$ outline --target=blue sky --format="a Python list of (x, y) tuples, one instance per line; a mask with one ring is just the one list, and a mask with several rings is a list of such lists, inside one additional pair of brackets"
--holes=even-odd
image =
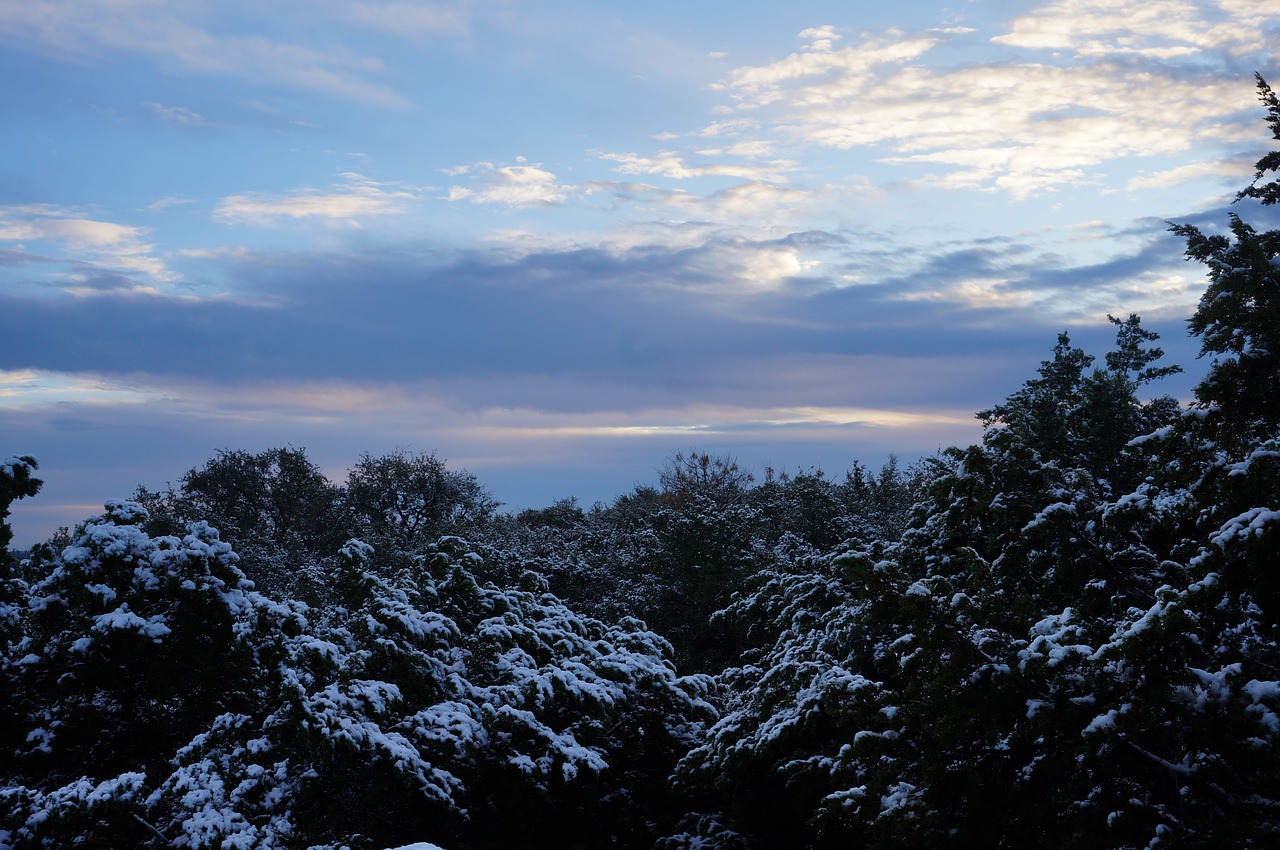
[[(0, 168), (0, 453), (37, 456), (46, 490), (14, 508), (15, 544), (27, 545), (99, 511), (103, 500), (166, 484), (221, 449), (300, 445), (336, 480), (361, 452), (430, 451), (477, 474), (498, 499), (517, 509), (574, 494), (588, 504), (649, 481), (674, 449), (731, 453), (750, 468), (878, 466), (891, 450), (908, 459), (981, 436), (974, 416), (1032, 375), (1062, 329), (1100, 356), (1113, 336), (1105, 315), (1139, 312), (1188, 375), (1164, 389), (1184, 397), (1202, 366), (1184, 328), (1202, 290), (1203, 271), (1185, 263), (1166, 220), (1217, 225), (1269, 142), (1251, 75), (1279, 76), (1280, 8), (1273, 0), (825, 3), (386, 2), (190, 0), (0, 0), (0, 103), (6, 122)], [(1266, 224), (1265, 212), (1240, 204), (1237, 211)]]

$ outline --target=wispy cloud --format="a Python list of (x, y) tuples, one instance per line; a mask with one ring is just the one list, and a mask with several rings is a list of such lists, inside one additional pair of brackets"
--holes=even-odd
[(271, 226), (286, 220), (312, 219), (358, 227), (363, 220), (373, 217), (401, 213), (419, 196), (416, 190), (375, 181), (356, 173), (346, 173), (344, 182), (323, 190), (308, 187), (284, 194), (246, 193), (227, 196), (218, 201), (214, 209), (214, 220), (225, 225)]
[[(686, 162), (686, 156), (674, 151), (661, 151), (649, 157), (634, 153), (599, 153), (601, 160), (619, 163), (613, 170), (623, 174), (646, 175), (658, 175), (678, 180), (685, 180), (702, 177), (727, 177), (752, 178), (785, 183), (787, 172), (797, 167), (794, 162), (782, 160), (762, 164), (711, 162), (692, 164)], [(744, 150), (756, 152), (769, 149), (768, 142), (753, 140), (725, 150), (708, 149), (697, 152), (703, 158), (722, 156), (742, 156)]]
[[(365, 102), (392, 106), (402, 104), (402, 98), (388, 85), (377, 80), (384, 70), (380, 59), (355, 53), (339, 45), (310, 46), (301, 41), (306, 37), (302, 28), (289, 28), (298, 34), (298, 39), (269, 35), (276, 28), (273, 13), (304, 19), (327, 12), (324, 4), (299, 4), (291, 8), (265, 7), (244, 3), (228, 3), (226, 10), (200, 4), (177, 4), (148, 0), (0, 0), (0, 39), (26, 47), (36, 46), (62, 57), (90, 60), (108, 52), (133, 53), (175, 63), (186, 71), (232, 77), (251, 82), (300, 88)], [(221, 10), (258, 18), (257, 32), (246, 35), (243, 23), (220, 30)], [(394, 16), (394, 9), (370, 5), (368, 13), (374, 21)]]
[[(149, 232), (146, 228), (88, 218), (78, 211), (50, 205), (36, 204), (0, 207), (0, 242), (13, 242), (24, 252), (38, 250), (43, 243), (52, 259), (74, 262), (87, 268), (91, 278), (95, 269), (122, 272), (147, 278), (148, 284), (133, 280), (125, 288), (150, 291), (150, 285), (176, 282), (181, 277), (166, 267), (161, 258), (155, 255), (155, 245), (147, 240)], [(89, 294), (93, 289), (85, 289), (77, 282), (82, 275), (64, 281), (61, 288), (80, 294)]]
[(463, 10), (454, 6), (439, 3), (377, 2), (342, 3), (340, 10), (350, 21), (403, 37), (454, 35), (465, 33), (468, 29), (467, 18)]
[(184, 126), (193, 127), (209, 126), (209, 122), (200, 114), (187, 108), (179, 106), (166, 106), (158, 103), (147, 101), (141, 105), (150, 110), (158, 117), (163, 120)]
[[(739, 139), (843, 149), (868, 148), (883, 150), (882, 163), (917, 168), (933, 186), (1005, 192), (1019, 199), (1061, 186), (1096, 181), (1095, 168), (1117, 159), (1183, 154), (1201, 141), (1225, 138), (1247, 108), (1248, 77), (1223, 73), (1219, 57), (1244, 55), (1263, 48), (1266, 27), (1280, 24), (1280, 7), (1260, 1), (1223, 3), (1214, 15), (1180, 0), (1144, 4), (1140, 10), (1120, 0), (1093, 0), (1089, 2), (1053, 3), (1015, 19), (1008, 32), (991, 39), (994, 48), (1015, 47), (1024, 52), (958, 65), (922, 61), (952, 35), (939, 31), (914, 34), (892, 31), (839, 48), (840, 32), (829, 26), (802, 31), (806, 47), (779, 61), (734, 69), (720, 88), (732, 98), (732, 112), (750, 117), (749, 123), (718, 122), (707, 129)], [(1081, 59), (1070, 64), (1058, 61), (1055, 51), (1073, 50)], [(1198, 65), (1169, 65), (1192, 55), (1205, 60)]]
[(1242, 175), (1247, 175), (1254, 166), (1254, 157), (1246, 155), (1203, 162), (1196, 162), (1170, 169), (1144, 174), (1127, 182), (1125, 188), (1131, 191), (1168, 187), (1206, 178), (1232, 186), (1240, 184)]
[(1180, 0), (1153, 0), (1139, 4), (1118, 0), (1057, 0), (1013, 20), (1009, 33), (992, 39), (996, 43), (1041, 50), (1070, 50), (1080, 57), (1136, 57), (1159, 60), (1183, 58), (1209, 51), (1224, 51), (1232, 55), (1242, 55), (1265, 48), (1264, 23), (1277, 17), (1275, 6), (1267, 0), (1224, 0), (1210, 4), (1196, 4)]
[(24, 369), (20, 370), (0, 370), (0, 408), (11, 411), (36, 408), (49, 408), (67, 404), (112, 405), (133, 405), (166, 399), (168, 393), (144, 382), (140, 383), (85, 373), (62, 373), (43, 370)]

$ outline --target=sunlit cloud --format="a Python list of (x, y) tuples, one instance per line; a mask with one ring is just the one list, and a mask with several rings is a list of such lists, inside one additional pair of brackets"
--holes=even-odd
[(302, 421), (337, 424), (376, 419), (409, 427), (414, 422), (429, 422), (435, 430), (468, 435), (472, 440), (555, 439), (585, 437), (608, 439), (665, 435), (718, 435), (748, 431), (764, 436), (801, 427), (830, 428), (862, 427), (891, 428), (971, 426), (974, 415), (965, 410), (902, 410), (816, 405), (745, 406), (695, 401), (685, 405), (563, 410), (525, 406), (476, 406), (462, 400), (444, 386), (346, 382), (338, 380), (250, 381), (230, 385), (205, 381), (180, 381), (138, 374), (128, 379), (92, 374), (74, 374), (35, 370), (0, 371), (0, 409), (11, 411), (71, 405), (102, 407), (159, 403), (190, 416), (249, 421)]
[(214, 209), (214, 220), (222, 224), (268, 226), (287, 220), (315, 219), (358, 227), (364, 219), (401, 213), (417, 198), (417, 192), (411, 189), (377, 182), (355, 173), (343, 174), (345, 182), (324, 190), (305, 188), (287, 194), (247, 193), (228, 196), (219, 200)]
[[(46, 255), (53, 259), (72, 262), (98, 269), (142, 275), (152, 283), (171, 283), (181, 278), (155, 255), (155, 244), (146, 241), (149, 231), (145, 228), (86, 218), (76, 211), (50, 205), (35, 204), (0, 207), (0, 243), (13, 242), (23, 251), (39, 250), (41, 246), (47, 246)], [(135, 281), (130, 286), (139, 289), (148, 288), (146, 284)], [(62, 288), (72, 291), (77, 289), (73, 283), (64, 283)]]
[[(762, 179), (785, 183), (787, 172), (795, 168), (795, 162), (777, 161), (760, 165), (741, 163), (715, 163), (689, 164), (683, 155), (670, 151), (663, 151), (651, 156), (644, 156), (634, 153), (600, 153), (600, 159), (618, 163), (614, 171), (624, 174), (657, 175), (679, 180), (703, 177), (730, 177)], [(767, 143), (757, 142), (744, 142), (742, 147), (749, 150), (758, 151), (767, 149)], [(724, 155), (727, 151), (711, 150), (702, 153), (711, 156)]]
[(516, 207), (550, 206), (562, 203), (571, 197), (573, 189), (560, 183), (555, 174), (535, 164), (524, 164), (497, 166), (491, 163), (483, 163), (468, 167), (464, 171), (453, 170), (455, 175), (469, 174), (472, 178), (470, 186), (451, 186), (446, 199), (452, 202), (465, 201), (477, 204), (492, 204)]
[[(1140, 14), (1118, 0), (1052, 4), (1015, 20), (1010, 32), (991, 39), (994, 45), (1033, 50), (1033, 55), (952, 66), (921, 63), (947, 36), (941, 31), (917, 34), (894, 31), (839, 48), (837, 30), (828, 26), (802, 31), (807, 47), (773, 63), (735, 68), (721, 88), (733, 98), (733, 110), (750, 116), (750, 124), (717, 122), (707, 128), (712, 135), (738, 134), (738, 143), (799, 144), (839, 149), (870, 148), (882, 151), (881, 163), (929, 172), (928, 186), (1004, 192), (1021, 199), (1065, 185), (1097, 181), (1096, 169), (1114, 159), (1183, 155), (1198, 142), (1238, 137), (1248, 83), (1206, 70), (1198, 71), (1163, 64), (1186, 51), (1244, 53), (1261, 49), (1263, 25), (1280, 23), (1280, 9), (1273, 4), (1236, 2), (1244, 17), (1206, 20), (1197, 8), (1176, 0), (1144, 5)], [(1052, 51), (1078, 49), (1089, 61), (1062, 65)], [(666, 162), (679, 163), (676, 154), (667, 153)]]
[(68, 404), (87, 405), (135, 405), (164, 400), (169, 394), (153, 387), (98, 375), (61, 373), (41, 370), (0, 370), (0, 409), (11, 411), (47, 408)]
[(775, 221), (781, 218), (792, 218), (812, 210), (808, 205), (815, 205), (819, 194), (806, 189), (778, 186), (761, 182), (750, 182), (736, 185), (716, 192), (703, 200), (703, 205), (714, 210), (718, 215), (738, 220), (767, 217)]
[(1171, 187), (1199, 180), (1209, 179), (1215, 182), (1234, 186), (1241, 182), (1241, 175), (1249, 173), (1253, 164), (1252, 157), (1235, 157), (1205, 162), (1195, 162), (1169, 169), (1141, 175), (1130, 180), (1125, 184), (1125, 188), (1130, 191)]
[(1235, 56), (1265, 48), (1264, 22), (1277, 16), (1274, 4), (1264, 0), (1241, 0), (1211, 4), (1195, 4), (1181, 0), (1153, 0), (1139, 4), (1118, 0), (1056, 0), (1012, 21), (1010, 33), (991, 39), (996, 43), (1041, 50), (1069, 50), (1082, 57), (1134, 56), (1160, 60), (1182, 58), (1208, 51), (1223, 51)]

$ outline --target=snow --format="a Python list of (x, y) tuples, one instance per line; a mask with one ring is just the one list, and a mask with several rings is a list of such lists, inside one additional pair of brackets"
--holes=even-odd
[(1138, 447), (1150, 441), (1160, 441), (1168, 438), (1175, 428), (1171, 424), (1157, 429), (1151, 433), (1137, 437), (1129, 441), (1126, 445), (1129, 447)]
[(28, 476), (34, 474), (35, 470), (32, 465), (22, 458), (15, 456), (10, 456), (0, 463), (0, 473), (10, 478), (17, 478), (20, 469)]
[(928, 587), (921, 581), (915, 581), (904, 591), (904, 595), (911, 596), (922, 596), (928, 598), (932, 595)]
[(915, 785), (905, 782), (899, 782), (889, 787), (889, 793), (883, 796), (881, 800), (881, 816), (887, 815), (897, 810), (906, 808), (911, 805), (913, 797), (917, 795), (918, 790)]
[(1082, 730), (1081, 735), (1086, 736), (1098, 732), (1109, 731), (1115, 728), (1117, 716), (1129, 708), (1127, 703), (1120, 709), (1111, 709), (1103, 714), (1095, 716), (1091, 722)]
[(112, 630), (133, 631), (158, 643), (165, 636), (171, 633), (171, 629), (165, 624), (165, 615), (157, 614), (145, 620), (130, 610), (128, 604), (125, 603), (113, 611), (97, 616), (92, 627), (92, 631), (106, 633)]
[(1251, 536), (1261, 537), (1267, 525), (1280, 519), (1280, 511), (1259, 507), (1255, 507), (1236, 516), (1224, 523), (1218, 532), (1210, 538), (1211, 542), (1223, 549), (1233, 537), (1244, 538)]
[(1061, 514), (1076, 515), (1076, 505), (1065, 502), (1056, 502), (1045, 507), (1022, 528), (1020, 533), (1024, 535), (1035, 528), (1051, 520), (1054, 514)]

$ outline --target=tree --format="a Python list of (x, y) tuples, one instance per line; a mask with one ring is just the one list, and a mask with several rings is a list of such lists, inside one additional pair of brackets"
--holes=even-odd
[(443, 461), (431, 453), (410, 454), (401, 448), (378, 458), (364, 452), (350, 471), (346, 482), (345, 503), (352, 519), (354, 533), (380, 545), (408, 552), (418, 551), (442, 536), (464, 534), (488, 521), (499, 505), (469, 472), (448, 469)]
[(11, 753), (26, 742), (19, 719), (18, 680), (21, 665), (17, 663), (28, 654), (29, 642), (23, 632), (23, 616), (29, 601), (29, 586), (18, 572), (17, 566), (8, 548), (14, 534), (7, 521), (12, 503), (18, 499), (35, 496), (43, 483), (33, 474), (38, 467), (36, 460), (29, 456), (10, 456), (0, 464), (0, 752)]
[[(1258, 605), (1270, 633), (1280, 629), (1280, 576), (1274, 567), (1280, 555), (1280, 329), (1280, 229), (1260, 232), (1232, 213), (1229, 224), (1230, 235), (1204, 233), (1192, 225), (1173, 225), (1172, 230), (1187, 239), (1187, 258), (1207, 265), (1209, 282), (1188, 327), (1203, 340), (1201, 355), (1213, 357), (1206, 376), (1196, 387), (1196, 403), (1192, 411), (1166, 433), (1159, 435), (1168, 466), (1175, 473), (1168, 489), (1184, 503), (1197, 506), (1199, 511), (1183, 519), (1190, 538), (1208, 542), (1185, 555), (1221, 577), (1225, 586), (1236, 595), (1237, 605)], [(1251, 197), (1267, 207), (1280, 201), (1280, 179), (1261, 180), (1280, 171), (1280, 151), (1273, 151), (1258, 161), (1253, 184), (1238, 194), (1237, 201)], [(1256, 83), (1273, 139), (1280, 141), (1280, 102), (1260, 74)]]
[(727, 456), (715, 456), (691, 449), (689, 453), (677, 450), (659, 470), (659, 485), (664, 499), (671, 504), (679, 506), (689, 499), (700, 496), (722, 508), (742, 500), (755, 478), (750, 471), (741, 469), (734, 458)]
[(221, 537), (235, 543), (241, 569), (263, 590), (279, 596), (307, 595), (324, 581), (312, 574), (326, 570), (325, 563), (349, 535), (348, 522), (341, 509), (341, 492), (306, 455), (306, 449), (286, 447), (254, 452), (223, 449), (201, 467), (191, 469), (182, 476), (178, 490), (150, 491), (140, 486), (133, 499), (148, 510), (147, 531), (155, 535), (182, 535), (189, 522), (205, 521), (219, 530)]
[[(754, 623), (759, 643), (723, 677), (731, 703), (704, 743), (683, 760), (677, 779), (707, 814), (670, 846), (810, 846), (1269, 847), (1280, 837), (1280, 780), (1273, 765), (1280, 750), (1280, 586), (1275, 567), (1280, 554), (1280, 418), (1277, 414), (1274, 299), (1277, 238), (1233, 220), (1234, 242), (1180, 226), (1192, 257), (1209, 263), (1210, 286), (1190, 326), (1216, 358), (1187, 411), (1164, 399), (1138, 401), (1137, 388), (1168, 372), (1135, 317), (1118, 321), (1117, 347), (1101, 370), (1064, 335), (1035, 378), (982, 416), (988, 427), (981, 445), (943, 452), (909, 529), (896, 546), (834, 553), (812, 573), (779, 574), (724, 613)], [(1276, 139), (1280, 139), (1280, 103), (1259, 80)], [(1280, 200), (1280, 186), (1255, 182), (1255, 198)], [(1280, 167), (1278, 153), (1259, 162), (1259, 176)]]
[(14, 723), (22, 744), (9, 752), (4, 773), (5, 828), (18, 846), (144, 846), (156, 836), (144, 817), (147, 782), (166, 772), (176, 750), (203, 732), (219, 713), (245, 710), (255, 700), (254, 662), (259, 660), (246, 638), (256, 610), (250, 584), (236, 566), (236, 556), (207, 523), (196, 523), (184, 537), (150, 537), (142, 528), (148, 515), (136, 502), (108, 502), (105, 514), (80, 526), (62, 552), (38, 546), (28, 569), (33, 582), (20, 619), (21, 640), (5, 654), (14, 667)]
[[(1232, 213), (1229, 224), (1231, 236), (1204, 233), (1192, 225), (1172, 225), (1171, 230), (1187, 239), (1187, 258), (1207, 265), (1209, 282), (1188, 327), (1202, 339), (1201, 355), (1214, 357), (1208, 374), (1195, 390), (1200, 408), (1204, 412), (1205, 426), (1213, 430), (1218, 442), (1237, 452), (1249, 444), (1268, 437), (1280, 420), (1280, 266), (1275, 259), (1280, 252), (1280, 230), (1259, 232)], [(1273, 151), (1259, 160), (1253, 184), (1238, 194), (1237, 201), (1252, 197), (1267, 206), (1280, 202), (1280, 179), (1258, 184), (1268, 175), (1280, 171), (1280, 151)], [(1273, 138), (1280, 141), (1280, 102), (1260, 74), (1256, 81)]]
[(13, 502), (37, 494), (43, 482), (33, 474), (38, 467), (36, 460), (29, 456), (12, 456), (0, 463), (0, 580), (8, 579), (7, 570), (13, 566), (12, 557), (9, 553), (8, 547), (13, 537), (12, 529), (7, 521), (10, 514), (10, 508)]

